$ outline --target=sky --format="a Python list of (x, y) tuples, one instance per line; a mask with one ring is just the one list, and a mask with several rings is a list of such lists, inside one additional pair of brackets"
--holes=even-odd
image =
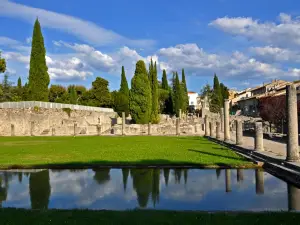
[(125, 66), (126, 76), (129, 83), (134, 74), (135, 65), (138, 60), (144, 60), (147, 66), (151, 58), (157, 62), (159, 79), (161, 79), (162, 70), (166, 69), (169, 80), (173, 71), (178, 71), (179, 75), (184, 67), (187, 78), (187, 83), (189, 91), (199, 92), (205, 84), (212, 84), (213, 76), (216, 72), (221, 82), (230, 88), (240, 90), (269, 82), (275, 79), (294, 80), (300, 79), (300, 5), (299, 0), (200, 0), (191, 0), (187, 1), (175, 0), (155, 0), (145, 3), (135, 0), (126, 1), (118, 0), (103, 1), (91, 0), (53, 0), (49, 1), (33, 0), (0, 0), (0, 48), (2, 55), (7, 61), (7, 71), (12, 82), (16, 82), (20, 76), (24, 84), (28, 78), (32, 32), (35, 19), (38, 18), (41, 24), (47, 53), (46, 58), (51, 84), (60, 84), (66, 86), (72, 84), (80, 84), (90, 88), (93, 80), (98, 76), (108, 79), (111, 91), (119, 89), (120, 83), (121, 66)]

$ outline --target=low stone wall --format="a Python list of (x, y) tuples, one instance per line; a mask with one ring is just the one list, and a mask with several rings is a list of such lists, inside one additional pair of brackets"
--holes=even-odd
[[(176, 125), (174, 124), (151, 124), (150, 127), (150, 134), (153, 135), (176, 135)], [(184, 123), (180, 123), (180, 127), (179, 131), (181, 135), (203, 135), (203, 131), (204, 127), (199, 123), (195, 124)], [(125, 125), (124, 129), (125, 133), (125, 135), (149, 135), (148, 124), (131, 124), (129, 125)], [(112, 129), (112, 134), (119, 135), (123, 134), (122, 133), (122, 125), (115, 124)]]
[(100, 132), (101, 133), (110, 132), (112, 125), (112, 118), (114, 118), (116, 114), (115, 112), (99, 112), (89, 111), (73, 110), (69, 111), (62, 109), (49, 109), (33, 107), (35, 108), (13, 109), (0, 109), (0, 136), (50, 136), (54, 135), (57, 136), (74, 135), (74, 130), (76, 135), (96, 135)]

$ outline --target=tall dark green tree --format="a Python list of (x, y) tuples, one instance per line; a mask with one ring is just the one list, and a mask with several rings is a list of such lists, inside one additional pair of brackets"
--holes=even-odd
[(22, 84), (21, 77), (19, 77), (17, 82), (17, 86), (16, 93), (19, 100), (23, 100), (23, 89)]
[(38, 19), (36, 19), (34, 26), (33, 34), (32, 39), (32, 44), (30, 60), (29, 79), (29, 84), (28, 82), (29, 90), (29, 95), (31, 100), (40, 101), (48, 101), (48, 87), (50, 80), (48, 72), (48, 68), (46, 64), (46, 50), (44, 44), (44, 40), (41, 29)]
[(167, 90), (169, 90), (169, 87), (167, 77), (166, 71), (164, 68), (162, 78), (162, 89)]
[(73, 84), (71, 88), (70, 89), (69, 97), (70, 95), (69, 100), (70, 98), (70, 104), (77, 104), (77, 97), (78, 99), (77, 93), (75, 89), (75, 87)]
[(229, 91), (227, 87), (222, 83), (220, 83), (221, 94), (222, 96), (222, 101), (221, 101), (223, 105), (225, 99), (228, 99), (229, 97)]
[(187, 110), (189, 105), (188, 94), (187, 86), (186, 82), (185, 73), (184, 69), (182, 69), (182, 79), (181, 83), (182, 87), (182, 109), (185, 113)]
[(121, 117), (123, 111), (124, 112), (127, 117), (129, 114), (129, 92), (128, 83), (126, 78), (124, 66), (122, 66), (121, 81), (120, 88), (118, 92), (115, 97), (115, 103), (114, 101), (116, 111)]
[(178, 118), (179, 114), (180, 109), (182, 109), (182, 96), (183, 98), (182, 92), (182, 88), (178, 77), (178, 73), (176, 71), (175, 76), (175, 80), (173, 80), (173, 100), (174, 112)]
[(157, 74), (157, 70), (156, 61), (153, 66), (153, 62), (151, 58), (150, 70), (151, 68), (150, 77), (151, 78), (150, 80), (152, 96), (152, 103), (151, 118), (151, 122), (155, 124), (157, 124), (159, 121), (159, 112), (158, 95), (158, 85)]
[(210, 111), (215, 113), (219, 113), (222, 105), (222, 95), (220, 86), (218, 78), (215, 73), (214, 78), (213, 92), (212, 94), (210, 104)]
[(144, 61), (140, 60), (136, 63), (136, 67), (134, 76), (131, 81), (130, 100), (129, 99), (130, 107), (130, 111), (132, 118), (135, 123), (144, 124), (148, 123), (150, 121), (152, 105), (151, 94), (151, 90), (147, 73), (146, 67)]
[(48, 206), (51, 193), (49, 170), (44, 170), (44, 171), (33, 173), (30, 174), (29, 183), (29, 188), (31, 204), (31, 208), (34, 209), (38, 209), (43, 210), (48, 209)]

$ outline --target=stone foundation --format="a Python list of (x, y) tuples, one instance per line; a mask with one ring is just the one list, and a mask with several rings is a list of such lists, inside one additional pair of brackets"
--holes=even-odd
[(87, 111), (73, 110), (69, 113), (61, 109), (47, 109), (34, 107), (36, 108), (14, 109), (0, 109), (0, 136), (13, 136), (11, 135), (20, 136), (53, 136), (51, 135), (60, 136), (67, 136), (74, 135), (74, 124), (76, 123), (75, 131), (77, 135), (98, 135), (97, 125), (101, 125), (101, 134), (111, 130), (113, 118), (115, 117), (115, 112), (99, 112)]

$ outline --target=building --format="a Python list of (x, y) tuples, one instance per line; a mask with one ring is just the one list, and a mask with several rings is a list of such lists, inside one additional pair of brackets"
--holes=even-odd
[(237, 101), (238, 107), (241, 111), (241, 114), (244, 115), (256, 117), (259, 116), (259, 99), (265, 97), (270, 96), (274, 96), (285, 95), (285, 91), (286, 85), (293, 83), (296, 84), (298, 91), (300, 88), (300, 81), (288, 82), (289, 81), (279, 80), (273, 80), (272, 82), (264, 84), (248, 90), (248, 93), (251, 92), (251, 95), (248, 97), (243, 97), (241, 98)]
[(238, 92), (235, 90), (230, 89), (228, 92), (229, 94), (228, 99), (231, 100), (235, 98)]
[(201, 108), (200, 97), (198, 93), (189, 91), (188, 94), (189, 103), (189, 107), (192, 108), (196, 110), (196, 109), (200, 109)]

